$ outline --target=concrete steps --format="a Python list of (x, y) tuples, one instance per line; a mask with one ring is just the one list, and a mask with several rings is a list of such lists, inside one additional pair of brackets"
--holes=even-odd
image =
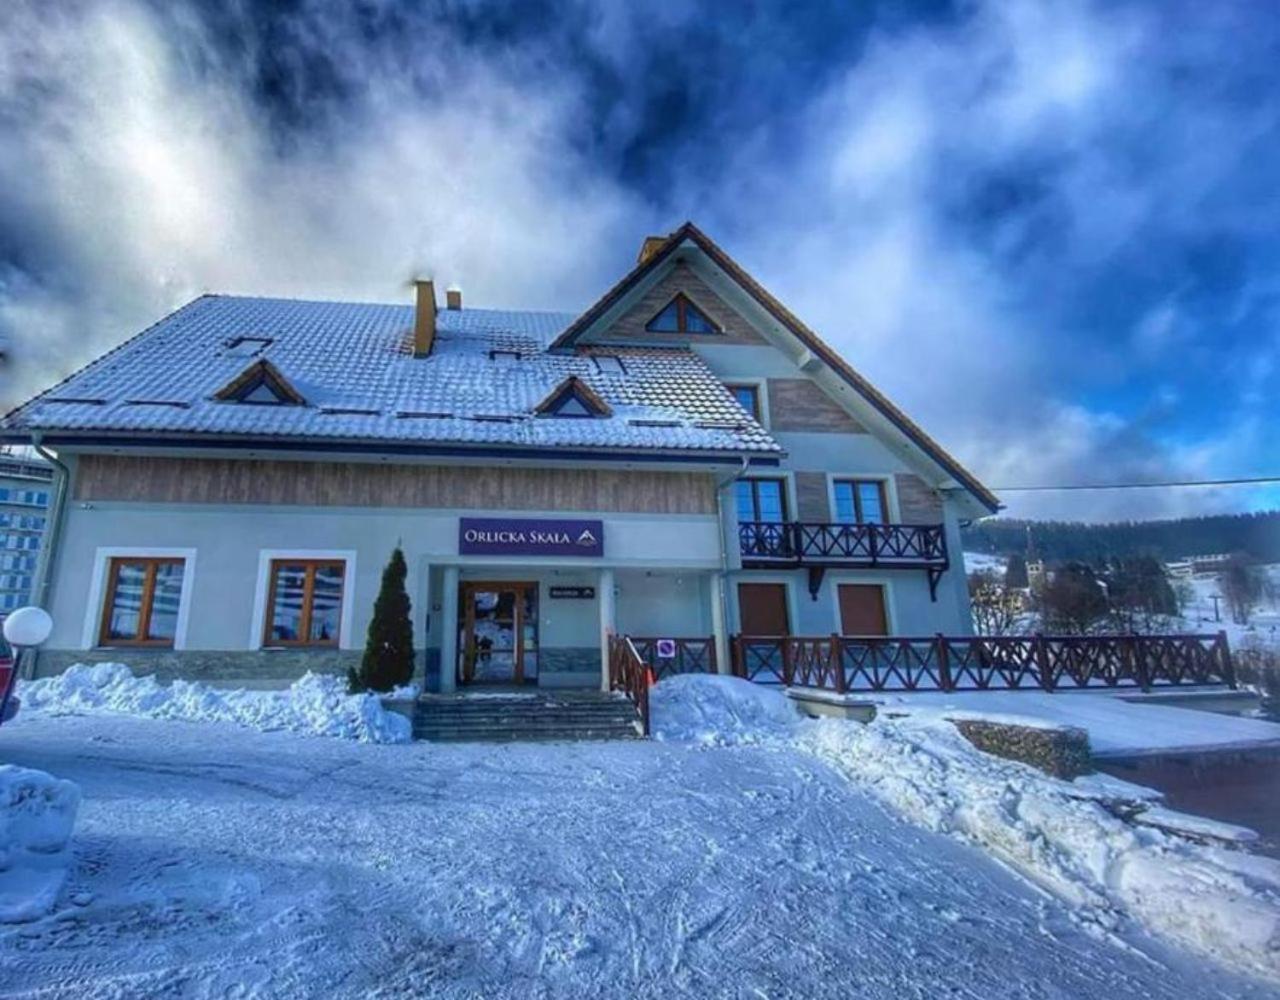
[(498, 742), (633, 739), (642, 736), (639, 714), (632, 702), (596, 691), (529, 695), (425, 695), (413, 707), (413, 736), (420, 740), (459, 742)]

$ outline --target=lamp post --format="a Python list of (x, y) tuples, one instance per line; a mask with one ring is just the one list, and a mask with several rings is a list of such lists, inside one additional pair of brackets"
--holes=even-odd
[(4, 722), (10, 696), (16, 684), (16, 680), (22, 663), (22, 654), (28, 649), (33, 649), (43, 644), (49, 637), (53, 624), (50, 615), (40, 607), (28, 606), (16, 610), (5, 619), (3, 629), (4, 639), (15, 651), (13, 667), (8, 681), (0, 695), (0, 722)]

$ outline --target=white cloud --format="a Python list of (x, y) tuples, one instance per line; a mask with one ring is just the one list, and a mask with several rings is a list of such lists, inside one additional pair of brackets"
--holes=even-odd
[[(141, 6), (91, 4), (73, 14), (30, 3), (13, 10), (0, 52), (0, 109), (26, 113), (12, 138), (17, 153), (5, 158), (4, 180), (58, 260), (62, 280), (53, 288), (20, 273), (0, 286), (0, 321), (17, 333), (16, 364), (0, 389), (0, 402), (12, 402), (87, 360), (201, 291), (408, 301), (407, 281), (419, 272), (460, 284), (475, 303), (552, 308), (584, 302), (614, 277), (600, 268), (607, 248), (641, 230), (631, 199), (576, 154), (566, 138), (576, 98), (552, 81), (531, 89), (494, 66), (461, 60), (443, 46), (436, 67), (448, 86), (431, 99), (419, 96), (393, 66), (369, 66), (363, 112), (331, 132), (281, 150), (274, 143), (267, 119), (207, 47), (205, 72), (195, 72), (178, 45)], [(206, 41), (197, 33), (179, 41), (200, 48)]]
[[(1193, 448), (1161, 441), (1144, 415), (1167, 408), (1178, 388), (1166, 384), (1132, 415), (1089, 406), (1077, 400), (1141, 375), (1162, 373), (1172, 351), (1202, 332), (1171, 292), (1132, 330), (1071, 329), (1061, 304), (1085, 292), (1084, 280), (1151, 232), (1201, 233), (1231, 222), (1204, 210), (1208, 195), (1239, 162), (1238, 146), (1227, 140), (1210, 149), (1178, 133), (1203, 124), (1222, 134), (1222, 108), (1170, 93), (1170, 70), (1186, 55), (1153, 8), (1146, 17), (1089, 4), (1011, 1), (976, 4), (961, 25), (926, 26), (877, 36), (854, 66), (795, 120), (793, 170), (775, 178), (751, 162), (755, 146), (729, 168), (739, 202), (772, 205), (767, 236), (745, 235), (755, 265), (794, 308), (992, 485), (1155, 480), (1256, 466), (1257, 456), (1235, 445), (1246, 429), (1237, 414), (1208, 429)], [(1214, 496), (1151, 490), (1143, 493), (1009, 494), (1010, 513), (1082, 517), (1136, 517), (1244, 507), (1257, 497), (1223, 490)], [(984, 184), (1001, 197), (986, 217), (965, 217), (982, 198)], [(1241, 123), (1245, 137), (1257, 131), (1256, 114), (1246, 109)], [(1162, 161), (1152, 141), (1189, 154)], [(1160, 115), (1183, 115), (1172, 129), (1158, 128)]]
[[(1137, 415), (1085, 401), (1141, 372), (1160, 385), (1155, 409), (1172, 410), (1188, 388), (1157, 368), (1168, 353), (1189, 344), (1212, 356), (1201, 322), (1186, 311), (1181, 288), (1161, 290), (1140, 321), (1103, 332), (1071, 326), (1061, 307), (1138, 238), (1196, 236), (1207, 229), (1250, 232), (1269, 221), (1211, 197), (1277, 116), (1263, 101), (1224, 113), (1214, 94), (1179, 87), (1179, 73), (1221, 57), (1198, 36), (1171, 35), (1156, 6), (1144, 12), (1053, 0), (973, 3), (956, 19), (875, 34), (845, 73), (809, 102), (742, 135), (722, 135), (724, 162), (711, 190), (679, 177), (659, 205), (644, 204), (584, 151), (585, 83), (537, 53), (470, 50), (426, 14), (405, 14), (411, 45), (375, 48), (353, 31), (347, 5), (306, 8), (291, 27), (294, 39), (346, 69), (347, 102), (316, 114), (325, 127), (281, 135), (246, 84), (259, 40), (244, 38), (247, 54), (214, 43), (180, 5), (160, 13), (131, 0), (60, 5), (18, 0), (0, 12), (1, 209), (21, 223), (26, 254), (0, 276), (0, 329), (17, 333), (20, 363), (0, 372), (0, 405), (15, 402), (202, 291), (408, 301), (407, 279), (423, 271), (462, 285), (473, 304), (574, 309), (597, 296), (628, 263), (639, 237), (689, 215), (991, 484), (1219, 474), (1248, 467), (1264, 447), (1277, 343), (1216, 360), (1239, 393), (1197, 440), (1167, 443)], [(1009, 495), (1012, 512), (1081, 516), (1138, 516), (1257, 502), (1248, 495), (1122, 494)], [(642, 116), (634, 68), (641, 59), (632, 11), (607, 4), (588, 22), (584, 35), (625, 86), (604, 127), (632, 131)], [(1240, 310), (1278, 299), (1272, 283), (1252, 281), (1238, 297)], [(649, 31), (683, 32), (692, 8), (673, 4)], [(304, 91), (290, 96), (310, 109), (319, 98)]]

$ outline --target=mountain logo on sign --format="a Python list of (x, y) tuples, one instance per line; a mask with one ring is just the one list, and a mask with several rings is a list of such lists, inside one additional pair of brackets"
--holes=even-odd
[(589, 529), (585, 529), (578, 537), (576, 541), (576, 545), (587, 547), (594, 546), (597, 542), (594, 535)]

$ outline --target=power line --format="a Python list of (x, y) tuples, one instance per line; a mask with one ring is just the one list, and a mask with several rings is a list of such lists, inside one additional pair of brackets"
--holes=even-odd
[(990, 487), (996, 492), (1065, 491), (1088, 491), (1140, 489), (1187, 488), (1200, 487), (1269, 484), (1280, 484), (1280, 476), (1259, 476), (1224, 479), (1100, 484), (1024, 485)]

